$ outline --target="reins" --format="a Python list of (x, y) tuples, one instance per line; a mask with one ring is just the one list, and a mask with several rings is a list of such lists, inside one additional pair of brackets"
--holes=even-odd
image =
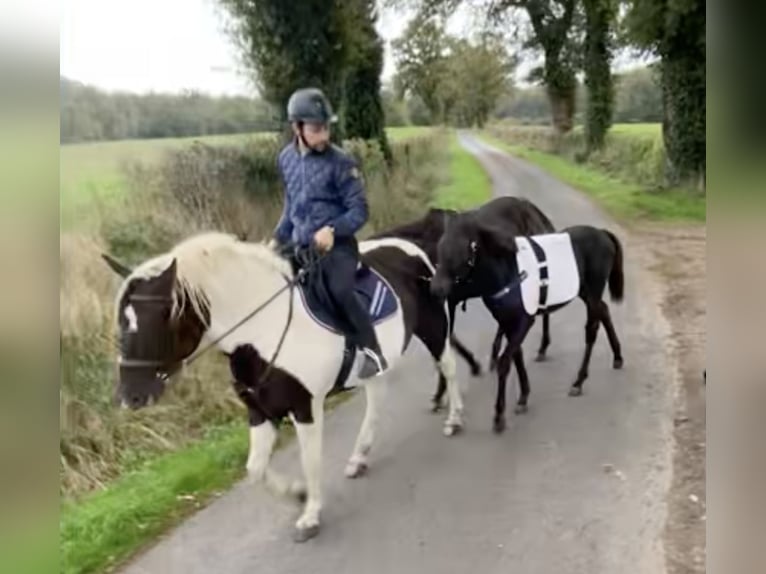
[[(288, 317), (276, 348), (264, 374), (264, 379), (271, 373), (274, 364), (280, 352), (293, 317), (293, 299), (292, 294), (295, 287), (323, 259), (324, 254), (316, 254), (315, 250), (310, 248), (308, 257), (303, 258), (308, 262), (299, 268), (294, 277), (290, 279), (283, 274), (286, 283), (267, 299), (219, 336), (204, 346), (191, 357), (183, 362), (183, 366), (187, 367), (193, 363), (201, 356), (264, 309), (285, 291), (290, 290)], [(169, 378), (170, 374), (164, 373), (159, 377), (164, 381)]]

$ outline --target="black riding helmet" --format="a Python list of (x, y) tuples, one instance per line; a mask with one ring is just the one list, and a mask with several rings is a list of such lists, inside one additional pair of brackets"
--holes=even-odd
[(303, 88), (295, 91), (291, 96), (288, 102), (287, 109), (288, 121), (293, 122), (309, 122), (326, 124), (337, 122), (337, 116), (334, 115), (331, 104), (322, 91), (316, 88)]

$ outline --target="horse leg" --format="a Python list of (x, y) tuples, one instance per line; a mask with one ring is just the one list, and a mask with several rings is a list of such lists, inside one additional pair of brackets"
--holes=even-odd
[(312, 406), (313, 423), (300, 423), (293, 419), (300, 446), (302, 464), (307, 486), (307, 498), (304, 511), (295, 524), (294, 541), (299, 542), (304, 542), (316, 536), (319, 532), (320, 527), (319, 516), (321, 509), (321, 470), (324, 397), (313, 397)]
[(514, 413), (519, 414), (527, 413), (528, 408), (527, 403), (530, 390), (528, 376), (525, 366), (522, 347), (520, 345), (513, 354), (513, 360), (519, 379), (520, 393)]
[(624, 363), (621, 351), (621, 345), (612, 322), (610, 311), (608, 305), (602, 299), (599, 303), (601, 318), (601, 322), (604, 326), (614, 358), (613, 359), (613, 369), (621, 369)]
[(444, 426), (444, 432), (445, 436), (452, 436), (462, 430), (463, 426), (463, 416), (464, 406), (462, 401), (462, 397), (456, 375), (456, 364), (454, 355), (448, 338), (438, 361), (438, 366), (441, 377), (445, 379), (449, 394), (449, 414)]
[(493, 423), (493, 429), (495, 433), (500, 433), (504, 431), (506, 427), (505, 417), (506, 387), (507, 376), (510, 370), (511, 350), (510, 342), (500, 356), (497, 363), (497, 391), (495, 407), (495, 413)]
[(291, 483), (277, 472), (272, 469), (269, 464), (277, 436), (277, 432), (274, 426), (269, 421), (262, 421), (258, 424), (250, 425), (250, 448), (246, 466), (249, 481), (253, 483), (263, 482), (269, 491), (279, 496), (289, 496), (300, 502), (304, 502), (306, 495), (305, 484), (297, 480)]
[(594, 343), (597, 337), (598, 329), (600, 324), (599, 309), (597, 304), (586, 301), (587, 311), (587, 320), (585, 328), (586, 347), (583, 359), (576, 380), (571, 387), (569, 393), (570, 396), (580, 396), (582, 393), (582, 384), (588, 376), (588, 369)]
[(549, 325), (549, 317), (550, 315), (548, 311), (542, 312), (542, 335), (540, 347), (537, 355), (535, 361), (540, 362), (546, 360), (546, 355), (547, 349), (550, 344)]
[(495, 371), (497, 366), (498, 357), (500, 353), (500, 349), (504, 335), (503, 329), (499, 325), (492, 344), (490, 355), (490, 361), (489, 368), (490, 372)]
[(476, 360), (473, 354), (453, 335), (451, 337), (451, 342), (454, 349), (469, 365), (472, 376), (480, 376), (482, 371), (480, 364)]
[(376, 424), (378, 419), (379, 405), (383, 398), (385, 392), (383, 385), (375, 381), (365, 384), (366, 402), (366, 409), (365, 414), (354, 448), (353, 452), (345, 468), (345, 476), (349, 478), (357, 478), (363, 475), (368, 469), (368, 455), (371, 449), (374, 438)]

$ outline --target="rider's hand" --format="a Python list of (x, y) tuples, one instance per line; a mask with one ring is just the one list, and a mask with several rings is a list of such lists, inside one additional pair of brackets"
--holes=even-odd
[(325, 226), (317, 231), (314, 236), (314, 241), (317, 247), (321, 251), (328, 251), (333, 248), (334, 240), (334, 232), (333, 228), (329, 226)]

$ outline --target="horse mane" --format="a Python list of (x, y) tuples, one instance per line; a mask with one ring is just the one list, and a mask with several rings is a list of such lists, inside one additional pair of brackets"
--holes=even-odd
[(158, 276), (169, 267), (175, 259), (176, 265), (176, 279), (172, 294), (173, 302), (171, 316), (177, 318), (182, 315), (187, 305), (190, 304), (199, 317), (204, 317), (209, 304), (202, 286), (223, 267), (232, 264), (241, 264), (242, 257), (251, 257), (263, 265), (290, 278), (294, 275), (289, 262), (278, 255), (263, 242), (244, 242), (234, 235), (220, 232), (204, 232), (192, 236), (178, 243), (167, 252), (148, 260), (137, 266), (123, 284), (118, 297), (119, 302), (132, 279), (150, 279)]

